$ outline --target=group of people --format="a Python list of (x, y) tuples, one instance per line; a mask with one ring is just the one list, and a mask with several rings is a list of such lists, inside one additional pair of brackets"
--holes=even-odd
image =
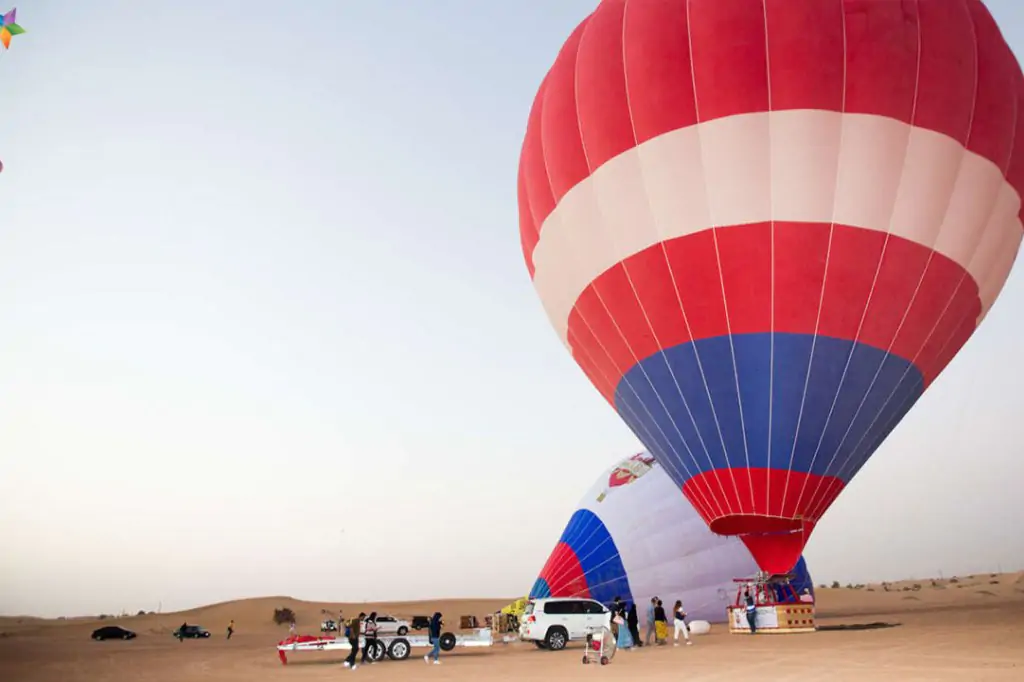
[[(369, 652), (377, 645), (377, 637), (378, 629), (376, 612), (372, 612), (368, 615), (360, 611), (359, 615), (345, 624), (345, 635), (351, 648), (350, 653), (343, 663), (344, 667), (355, 670), (359, 664), (375, 663)], [(429, 634), (429, 640), (433, 647), (431, 652), (425, 655), (424, 659), (426, 663), (440, 664), (440, 652), (441, 632), (443, 624), (442, 614), (436, 611), (430, 619), (428, 630)], [(362, 656), (358, 664), (356, 660), (359, 655), (361, 635), (363, 639)], [(339, 623), (345, 622), (339, 615)]]
[[(611, 606), (612, 616), (611, 626), (618, 648), (627, 649), (649, 645), (654, 641), (654, 645), (665, 645), (668, 640), (668, 620), (662, 601), (657, 597), (652, 597), (646, 611), (646, 633), (642, 642), (639, 630), (639, 620), (636, 603), (628, 604), (616, 595)], [(686, 615), (681, 600), (676, 600), (673, 611), (674, 634), (673, 645), (678, 647), (680, 634), (682, 634), (687, 645), (692, 645), (686, 621)]]

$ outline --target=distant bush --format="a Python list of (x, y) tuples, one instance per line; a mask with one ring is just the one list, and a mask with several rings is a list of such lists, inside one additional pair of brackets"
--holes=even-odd
[(959, 583), (959, 579), (955, 576), (949, 580), (949, 583), (954, 584)]
[(100, 614), (98, 617), (99, 620), (103, 620), (108, 618), (108, 615), (106, 614)]
[(840, 585), (839, 581), (835, 580), (831, 585), (831, 589), (839, 589)]
[(139, 610), (136, 615), (138, 616), (142, 616), (146, 615), (146, 611), (144, 610)]
[(295, 620), (295, 613), (289, 608), (280, 608), (274, 610), (274, 614), (273, 619), (275, 624), (279, 625), (294, 622)]

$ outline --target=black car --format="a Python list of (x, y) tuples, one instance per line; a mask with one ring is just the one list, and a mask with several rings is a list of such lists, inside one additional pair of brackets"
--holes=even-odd
[(420, 630), (429, 628), (430, 622), (430, 618), (427, 616), (414, 616), (412, 619), (411, 625), (414, 630)]
[(137, 636), (136, 633), (115, 625), (110, 625), (99, 628), (92, 632), (91, 639), (98, 641), (104, 641), (110, 639), (115, 639), (128, 640), (133, 639)]
[(172, 634), (180, 640), (187, 638), (197, 639), (210, 637), (211, 633), (202, 627), (195, 625), (183, 625)]

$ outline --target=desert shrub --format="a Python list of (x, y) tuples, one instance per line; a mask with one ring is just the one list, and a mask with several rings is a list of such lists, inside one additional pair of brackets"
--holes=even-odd
[(275, 609), (273, 619), (275, 624), (279, 625), (294, 622), (295, 620), (295, 613), (289, 608), (283, 608)]
[(146, 615), (146, 611), (144, 610), (139, 610), (136, 615), (138, 616), (142, 616)]
[(98, 617), (99, 620), (104, 620), (108, 618), (108, 615), (106, 614), (100, 614)]
[(958, 583), (959, 581), (959, 579), (955, 576), (949, 580), (949, 583), (954, 584)]

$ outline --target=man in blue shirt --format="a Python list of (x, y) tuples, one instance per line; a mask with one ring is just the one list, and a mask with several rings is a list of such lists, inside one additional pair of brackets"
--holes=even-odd
[(650, 645), (652, 638), (656, 638), (655, 617), (655, 609), (658, 599), (657, 597), (652, 597), (646, 611), (646, 631), (644, 645)]

